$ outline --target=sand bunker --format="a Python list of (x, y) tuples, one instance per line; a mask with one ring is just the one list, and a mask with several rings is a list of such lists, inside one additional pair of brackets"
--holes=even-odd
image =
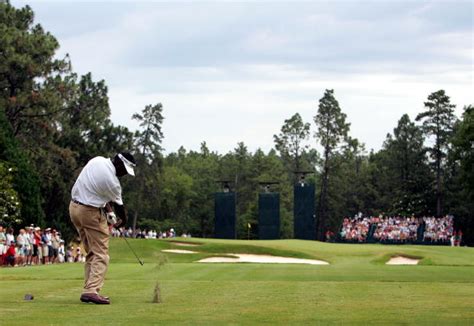
[[(226, 254), (233, 257), (211, 257), (199, 260), (198, 262), (205, 263), (274, 263), (297, 264), (325, 265), (330, 265), (327, 262), (319, 260), (285, 257), (265, 255), (241, 254), (230, 254)], [(178, 249), (165, 249), (161, 252), (183, 254), (195, 254), (199, 252), (194, 251)]]
[(198, 262), (205, 263), (273, 263), (296, 264), (300, 264), (323, 265), (328, 265), (329, 263), (319, 260), (305, 259), (285, 257), (274, 256), (264, 255), (240, 254), (226, 254), (236, 257), (211, 257), (199, 260)]
[(195, 254), (198, 252), (188, 250), (172, 249), (165, 249), (160, 251), (170, 253), (187, 254)]
[(191, 246), (193, 247), (200, 246), (200, 244), (191, 243), (183, 242), (170, 242), (174, 245), (181, 246)]
[(385, 264), (390, 265), (417, 265), (419, 261), (419, 259), (415, 259), (401, 256), (396, 256), (394, 257), (393, 257)]

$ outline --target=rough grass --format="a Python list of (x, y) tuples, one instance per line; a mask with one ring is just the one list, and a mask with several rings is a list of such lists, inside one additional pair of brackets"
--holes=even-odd
[[(112, 304), (106, 307), (79, 303), (83, 272), (83, 264), (52, 265), (26, 268), (0, 268), (0, 325), (26, 325), (31, 323), (48, 325), (101, 324), (135, 325), (144, 324), (188, 324), (193, 325), (228, 324), (349, 324), (449, 324), (474, 325), (474, 249), (420, 246), (349, 245), (292, 240), (268, 241), (233, 241), (202, 239), (192, 239), (192, 243), (203, 243), (197, 247), (178, 246), (170, 241), (146, 240), (128, 240), (145, 264), (141, 267), (122, 239), (111, 239), (111, 263), (103, 293), (111, 297)], [(194, 263), (201, 258), (218, 255), (223, 253), (248, 253), (319, 259), (331, 262), (328, 266), (276, 264), (212, 264)], [(384, 263), (391, 257), (398, 255), (421, 258), (421, 266), (389, 266)], [(200, 254), (161, 254), (160, 250), (169, 248), (199, 250)], [(161, 304), (152, 304), (158, 281)], [(34, 295), (34, 301), (23, 301), (26, 292)]]

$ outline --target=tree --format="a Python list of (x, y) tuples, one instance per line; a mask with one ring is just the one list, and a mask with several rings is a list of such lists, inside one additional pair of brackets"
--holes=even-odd
[(160, 182), (162, 185), (161, 195), (163, 220), (168, 224), (173, 223), (173, 226), (177, 232), (184, 233), (182, 232), (189, 233), (187, 232), (195, 233), (198, 227), (197, 224), (198, 220), (191, 215), (191, 201), (195, 194), (193, 192), (193, 178), (178, 168), (173, 166), (165, 166), (163, 170), (162, 179)]
[(108, 99), (108, 89), (104, 80), (97, 82), (93, 81), (91, 73), (81, 76), (79, 80), (77, 75), (73, 73), (63, 79), (62, 85), (68, 92), (64, 95), (66, 108), (60, 115), (57, 120), (57, 128), (53, 142), (61, 147), (68, 148), (77, 153), (78, 166), (81, 167), (89, 161), (93, 156), (112, 154), (107, 152), (113, 148), (104, 145), (107, 141), (108, 132), (111, 132), (110, 111)]
[(433, 93), (428, 96), (428, 101), (423, 104), (427, 110), (419, 114), (416, 118), (417, 121), (422, 121), (422, 131), (429, 137), (434, 137), (434, 142), (433, 146), (427, 148), (431, 157), (434, 161), (434, 168), (436, 176), (436, 215), (441, 216), (443, 211), (442, 206), (443, 188), (442, 190), (444, 165), (446, 155), (452, 133), (455, 120), (454, 109), (455, 105), (450, 104), (450, 98), (446, 95), (444, 89)]
[(159, 156), (162, 149), (161, 144), (164, 136), (163, 135), (161, 126), (164, 119), (162, 112), (163, 108), (161, 103), (154, 105), (148, 105), (142, 110), (142, 114), (135, 113), (132, 117), (132, 119), (137, 120), (142, 130), (137, 132), (135, 136), (136, 138), (135, 144), (141, 157), (147, 160), (152, 161)]
[[(8, 169), (12, 168), (13, 175), (9, 174), (8, 178), (12, 177), (11, 181), (7, 181), (6, 189), (10, 189), (9, 183), (17, 195), (18, 201), (21, 208), (21, 218), (24, 223), (28, 223), (43, 224), (44, 220), (44, 214), (41, 208), (41, 198), (40, 181), (37, 172), (29, 161), (26, 155), (13, 135), (10, 125), (5, 116), (5, 112), (0, 110), (0, 162), (4, 162), (4, 166), (8, 166)], [(7, 194), (13, 193), (12, 190), (7, 190)], [(15, 203), (17, 199), (13, 199)]]
[(19, 224), (23, 222), (21, 218), (21, 210), (18, 193), (15, 190), (13, 186), (13, 168), (4, 163), (0, 160), (0, 225), (6, 225)]
[(426, 152), (422, 130), (412, 122), (407, 114), (404, 114), (398, 122), (398, 126), (394, 129), (393, 136), (389, 134), (383, 145), (385, 152), (383, 163), (386, 168), (387, 183), (384, 191), (388, 192), (388, 197), (391, 198), (390, 209), (387, 213), (394, 214), (401, 214), (408, 216), (414, 214), (418, 216), (430, 213), (429, 205), (431, 196), (431, 176), (426, 158)]
[[(58, 165), (68, 160), (60, 155), (69, 153), (54, 144), (53, 139), (58, 115), (65, 110), (63, 92), (64, 88), (59, 87), (63, 79), (62, 75), (70, 71), (70, 63), (68, 57), (61, 59), (54, 58), (59, 45), (56, 39), (39, 25), (33, 25), (34, 14), (29, 5), (17, 10), (7, 2), (0, 5), (0, 107), (9, 124), (6, 128), (15, 138), (15, 144), (8, 149), (8, 161), (15, 161), (16, 171), (14, 183), (22, 204), (22, 217), (25, 222), (42, 224), (44, 215), (39, 205), (43, 204), (43, 210), (47, 210), (51, 205), (50, 199), (58, 200), (63, 195), (57, 191), (63, 177)], [(65, 216), (62, 207), (54, 206), (54, 212), (58, 215)], [(48, 214), (48, 218), (55, 218)]]
[(448, 155), (447, 166), (446, 191), (447, 189), (446, 208), (449, 213), (455, 216), (455, 228), (464, 232), (464, 242), (469, 245), (474, 245), (474, 147), (474, 107), (471, 105), (464, 107), (464, 111), (462, 116), (462, 120), (457, 123), (454, 129), (454, 134), (452, 138), (452, 147)]
[[(330, 181), (330, 188), (339, 190), (337, 192), (333, 192), (332, 197), (337, 196), (336, 200), (333, 200), (333, 214), (338, 217), (350, 215), (354, 215), (359, 212), (366, 212), (364, 196), (366, 180), (364, 180), (364, 164), (366, 161), (365, 146), (356, 139), (348, 136), (342, 146), (339, 154), (335, 155), (335, 164), (338, 168), (338, 172)], [(335, 222), (340, 225), (340, 220), (336, 218)]]
[(323, 239), (325, 230), (327, 226), (328, 209), (329, 207), (328, 203), (329, 185), (328, 181), (332, 173), (332, 161), (337, 150), (342, 141), (346, 138), (350, 126), (346, 121), (346, 115), (342, 113), (338, 103), (334, 96), (334, 90), (326, 90), (323, 96), (319, 101), (319, 105), (317, 115), (313, 118), (317, 128), (315, 136), (319, 141), (323, 148), (323, 162), (321, 177), (321, 187), (319, 201), (319, 224), (317, 232), (318, 239)]
[(194, 235), (205, 237), (212, 236), (214, 227), (213, 221), (214, 207), (213, 199), (217, 186), (216, 180), (218, 176), (219, 155), (215, 152), (211, 152), (207, 146), (206, 142), (202, 142), (201, 147), (199, 152), (195, 151), (186, 152), (185, 148), (180, 148), (177, 154), (173, 153), (169, 154), (165, 160), (165, 166), (178, 168), (192, 178), (192, 188), (189, 192), (192, 196), (190, 199), (190, 215), (194, 221), (193, 224), (196, 228), (186, 230)]
[[(107, 87), (104, 81), (94, 82), (90, 73), (80, 77), (72, 73), (69, 58), (57, 58), (56, 51), (59, 47), (57, 40), (40, 26), (33, 23), (34, 14), (29, 5), (16, 10), (9, 2), (0, 2), (0, 159), (15, 167), (15, 173), (12, 181), (14, 189), (18, 193), (22, 219), (26, 223), (34, 223), (44, 226), (44, 222), (56, 228), (60, 228), (65, 238), (71, 238), (74, 231), (71, 226), (68, 216), (68, 206), (72, 184), (78, 175), (80, 169), (91, 157), (99, 155), (106, 156), (127, 148), (131, 148), (133, 143), (133, 135), (127, 128), (113, 125), (110, 120), (110, 110), (108, 102)], [(137, 138), (146, 139), (137, 133)]]
[(279, 135), (274, 135), (275, 148), (279, 151), (281, 157), (286, 162), (291, 173), (295, 171), (300, 171), (302, 167), (302, 156), (309, 146), (303, 143), (304, 141), (308, 139), (310, 131), (310, 123), (304, 123), (300, 115), (296, 112), (290, 119), (286, 119)]
[(474, 203), (474, 106), (470, 105), (465, 107), (464, 108), (464, 113), (455, 134), (453, 138), (454, 152), (455, 157), (459, 159), (461, 170), (461, 178), (471, 202)]
[[(161, 151), (162, 149), (161, 144), (164, 136), (161, 128), (164, 118), (162, 114), (162, 103), (154, 105), (148, 105), (143, 109), (141, 114), (136, 113), (131, 118), (138, 121), (141, 130), (136, 132), (134, 136), (135, 140), (135, 156), (139, 170), (134, 181), (132, 182), (134, 190), (132, 197), (132, 208), (134, 213), (133, 218), (133, 230), (135, 233), (137, 219), (140, 211), (144, 206), (149, 204), (153, 201), (158, 200), (159, 195), (158, 182), (160, 168), (162, 164)], [(148, 201), (144, 200), (145, 197)]]
[(193, 189), (194, 196), (191, 203), (191, 209), (200, 225), (199, 234), (204, 237), (211, 235), (213, 232), (213, 227), (212, 218), (214, 213), (213, 196), (215, 190), (219, 156), (217, 153), (210, 151), (205, 142), (202, 142), (199, 153), (193, 152), (187, 156), (192, 158), (191, 165), (186, 168), (186, 172), (194, 178)]
[(70, 63), (67, 57), (63, 59), (55, 59), (55, 53), (59, 46), (57, 40), (49, 33), (45, 32), (39, 24), (33, 25), (34, 14), (29, 5), (17, 10), (7, 2), (0, 5), (0, 97), (6, 100), (4, 109), (15, 135), (21, 132), (28, 132), (28, 122), (35, 119), (53, 115), (59, 108), (55, 105), (51, 105), (57, 97), (51, 97), (50, 90), (45, 85), (47, 81), (70, 70)]

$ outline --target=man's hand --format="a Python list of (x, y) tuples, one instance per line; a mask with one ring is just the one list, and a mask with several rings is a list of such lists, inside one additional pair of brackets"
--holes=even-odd
[(110, 225), (115, 226), (117, 223), (117, 218), (114, 212), (112, 211), (113, 212), (108, 212), (106, 213), (107, 223)]

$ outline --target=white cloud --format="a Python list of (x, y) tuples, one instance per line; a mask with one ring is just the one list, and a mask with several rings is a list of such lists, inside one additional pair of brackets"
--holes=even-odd
[[(455, 80), (460, 76), (440, 75), (429, 75), (427, 79), (399, 74), (352, 74), (332, 76), (328, 74), (312, 75), (293, 67), (263, 66), (234, 66), (227, 69), (192, 69), (171, 82), (172, 92), (160, 91), (160, 84), (169, 84), (168, 80), (156, 80), (156, 91), (142, 92), (135, 88), (111, 89), (111, 106), (117, 108), (112, 116), (118, 123), (128, 125), (127, 118), (147, 105), (162, 102), (166, 119), (164, 124), (165, 140), (164, 147), (169, 151), (174, 151), (182, 145), (187, 148), (198, 149), (201, 142), (206, 141), (211, 149), (224, 153), (232, 149), (237, 142), (244, 141), (252, 151), (259, 147), (268, 150), (273, 146), (273, 135), (278, 133), (284, 121), (298, 111), (307, 122), (312, 122), (312, 118), (316, 113), (318, 102), (325, 88), (333, 88), (342, 109), (348, 116), (348, 120), (351, 124), (352, 136), (358, 138), (367, 145), (367, 149), (380, 147), (385, 139), (385, 135), (393, 130), (402, 114), (408, 113), (412, 119), (423, 109), (423, 103), (431, 92), (444, 88), (458, 106), (457, 113), (460, 114), (462, 105), (469, 102), (469, 83), (465, 80)], [(170, 75), (174, 69), (156, 69), (151, 71), (151, 75)], [(446, 80), (455, 87), (446, 87)], [(181, 92), (173, 91), (182, 86)], [(148, 76), (151, 83), (152, 76)]]
[(423, 103), (431, 92), (444, 89), (458, 107), (456, 113), (460, 116), (462, 106), (472, 103), (473, 74), (472, 5), (467, 2), (448, 4), (441, 2), (369, 2), (239, 3), (162, 3), (146, 2), (138, 4), (124, 1), (117, 3), (76, 3), (67, 6), (52, 2), (33, 3), (33, 9), (37, 11), (37, 20), (57, 37), (61, 45), (60, 54), (70, 53), (75, 71), (82, 74), (91, 71), (95, 79), (105, 79), (108, 86), (113, 122), (135, 129), (138, 125), (129, 118), (148, 104), (162, 103), (164, 108), (164, 146), (168, 152), (177, 150), (182, 145), (189, 149), (198, 149), (201, 142), (206, 141), (210, 149), (225, 153), (233, 149), (239, 141), (244, 141), (251, 151), (258, 147), (268, 151), (273, 145), (273, 135), (278, 133), (284, 121), (298, 111), (307, 123), (316, 113), (318, 102), (326, 88), (334, 89), (337, 98), (351, 125), (352, 136), (358, 138), (370, 148), (378, 149), (404, 113), (408, 113), (412, 119), (423, 110)]

